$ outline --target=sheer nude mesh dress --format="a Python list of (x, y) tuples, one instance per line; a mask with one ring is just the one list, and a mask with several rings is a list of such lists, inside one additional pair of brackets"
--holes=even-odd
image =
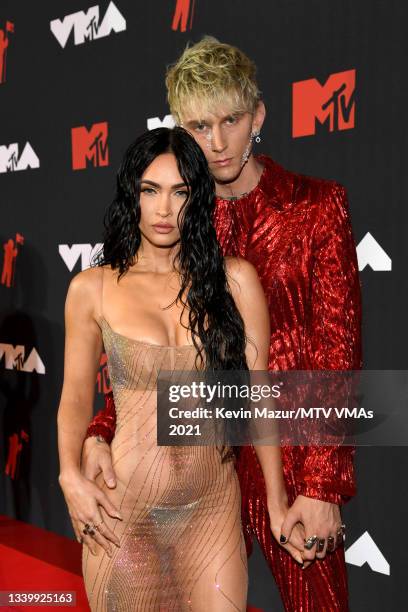
[(239, 485), (232, 460), (222, 463), (219, 450), (214, 447), (158, 447), (156, 437), (156, 380), (161, 369), (176, 373), (194, 369), (196, 350), (193, 345), (175, 346), (162, 346), (129, 338), (114, 331), (104, 317), (103, 306), (115, 290), (111, 272), (101, 267), (101, 318), (100, 322), (114, 397), (117, 416), (116, 432), (111, 446), (113, 465), (117, 478), (117, 487), (112, 490), (104, 485), (102, 476), (98, 476), (97, 483), (121, 512), (124, 520), (112, 519), (100, 508), (104, 521), (120, 539), (120, 549), (112, 544), (113, 555), (111, 559), (99, 545), (97, 556), (92, 555), (84, 544), (82, 559), (84, 582), (91, 610), (115, 612), (150, 611), (167, 612), (180, 611), (209, 612), (246, 611), (247, 561), (241, 525)]

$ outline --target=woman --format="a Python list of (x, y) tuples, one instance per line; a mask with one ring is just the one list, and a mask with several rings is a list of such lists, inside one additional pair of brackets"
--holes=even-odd
[[(77, 274), (69, 286), (66, 303), (66, 339), (64, 381), (58, 416), (60, 464), (60, 482), (78, 538), (93, 539), (95, 554), (83, 547), (83, 573), (91, 610), (172, 610), (217, 611), (246, 609), (247, 562), (240, 518), (240, 491), (229, 448), (205, 447), (158, 447), (156, 440), (156, 382), (159, 371), (267, 369), (269, 342), (269, 315), (257, 273), (250, 263), (233, 258), (222, 259), (211, 220), (214, 204), (214, 186), (203, 152), (185, 130), (160, 128), (142, 135), (128, 149), (118, 173), (116, 198), (106, 213), (104, 249), (97, 266)], [(95, 381), (103, 345), (106, 351), (117, 412), (117, 427), (111, 450), (118, 484), (114, 490), (104, 489), (102, 474), (95, 484), (80, 474), (81, 449), (92, 410)], [(277, 524), (283, 520), (286, 503), (279, 448), (256, 447), (265, 475), (269, 508)], [(105, 545), (108, 539), (117, 546)]]

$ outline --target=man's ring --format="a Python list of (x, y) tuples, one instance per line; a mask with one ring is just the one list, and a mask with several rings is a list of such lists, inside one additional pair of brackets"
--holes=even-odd
[(332, 553), (335, 547), (335, 538), (332, 536), (328, 536), (327, 541), (328, 542), (327, 547), (327, 551)]
[(305, 547), (307, 550), (311, 550), (314, 545), (318, 539), (317, 535), (313, 535), (306, 539), (304, 539)]
[(325, 538), (319, 538), (318, 541), (317, 552), (319, 552), (319, 553), (323, 551), (325, 544)]

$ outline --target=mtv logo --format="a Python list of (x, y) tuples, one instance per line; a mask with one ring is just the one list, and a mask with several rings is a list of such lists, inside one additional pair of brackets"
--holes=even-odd
[(355, 69), (331, 74), (323, 86), (314, 78), (293, 83), (292, 88), (292, 137), (301, 137), (315, 134), (317, 121), (322, 125), (327, 125), (330, 132), (355, 128), (355, 86), (356, 72)]
[(76, 127), (71, 129), (72, 147), (72, 166), (74, 170), (86, 169), (87, 165), (87, 161), (91, 161), (94, 167), (109, 165), (109, 160), (107, 139), (108, 133), (108, 122), (94, 123), (89, 131), (83, 126)]
[(172, 129), (175, 125), (175, 121), (172, 115), (170, 114), (165, 116), (161, 121), (159, 117), (156, 117), (147, 119), (147, 128), (148, 130), (152, 130), (161, 127), (166, 127)]
[(90, 267), (91, 261), (93, 257), (102, 247), (102, 243), (98, 243), (93, 246), (89, 244), (74, 244), (70, 247), (68, 244), (59, 245), (59, 253), (71, 273), (79, 259), (81, 260), (81, 269), (82, 271)]
[(106, 353), (102, 353), (100, 361), (99, 369), (97, 375), (96, 383), (97, 387), (97, 393), (103, 393), (104, 395), (108, 393), (112, 390), (111, 387), (109, 375), (108, 364), (107, 366), (108, 361)]
[(358, 268), (361, 272), (368, 264), (374, 271), (391, 271), (392, 267), (392, 260), (384, 250), (368, 231), (364, 238), (360, 242), (357, 247)]
[(62, 21), (59, 19), (55, 19), (50, 22), (50, 29), (63, 49), (64, 48), (73, 29), (74, 33), (74, 45), (82, 44), (88, 40), (95, 40), (110, 35), (112, 31), (116, 33), (126, 30), (126, 20), (117, 8), (113, 2), (110, 2), (102, 21), (100, 22), (99, 6), (97, 5), (90, 7), (87, 12), (79, 11), (64, 17)]
[(194, 12), (194, 6), (195, 2), (190, 0), (176, 0), (176, 4), (171, 27), (173, 31), (177, 31), (178, 29), (182, 32), (185, 32), (188, 26), (191, 31), (192, 27)]
[(14, 23), (7, 20), (6, 24), (4, 29), (0, 28), (0, 84), (5, 83), (6, 81), (6, 72), (7, 64), (6, 60), (8, 47), (9, 49), (10, 41), (9, 34), (14, 33)]
[(13, 143), (7, 146), (2, 144), (0, 147), (0, 172), (3, 173), (10, 171), (26, 170), (28, 168), (34, 169), (40, 167), (40, 161), (29, 142), (27, 142), (20, 156), (19, 155), (19, 148), (18, 143)]
[(373, 571), (387, 575), (390, 575), (390, 565), (385, 558), (376, 544), (367, 531), (354, 542), (345, 552), (345, 558), (347, 563), (361, 567), (366, 563), (368, 564)]
[(6, 343), (0, 343), (0, 361), (4, 356), (5, 364), (5, 368), (9, 370), (13, 370), (15, 369), (20, 371), (31, 372), (35, 371), (39, 374), (45, 374), (45, 366), (38, 353), (35, 348), (32, 349), (27, 359), (25, 361), (25, 347), (21, 345), (14, 346)]

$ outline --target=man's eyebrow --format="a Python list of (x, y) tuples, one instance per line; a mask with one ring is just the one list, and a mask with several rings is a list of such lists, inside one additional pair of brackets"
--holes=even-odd
[[(152, 181), (146, 179), (142, 179), (141, 182), (142, 183), (146, 183), (153, 186), (157, 188), (161, 188), (161, 185)], [(171, 188), (174, 189), (182, 187), (185, 187), (186, 185), (183, 181), (182, 183), (178, 183), (172, 186)]]
[[(231, 117), (240, 117), (244, 115), (246, 111), (231, 111), (231, 112), (221, 117), (220, 120), (223, 121)], [(197, 124), (207, 124), (210, 122), (206, 119), (193, 119), (186, 122), (185, 125), (191, 127)]]
[(203, 119), (193, 119), (186, 122), (187, 127), (188, 126), (192, 126), (196, 124), (202, 124), (207, 122)]

